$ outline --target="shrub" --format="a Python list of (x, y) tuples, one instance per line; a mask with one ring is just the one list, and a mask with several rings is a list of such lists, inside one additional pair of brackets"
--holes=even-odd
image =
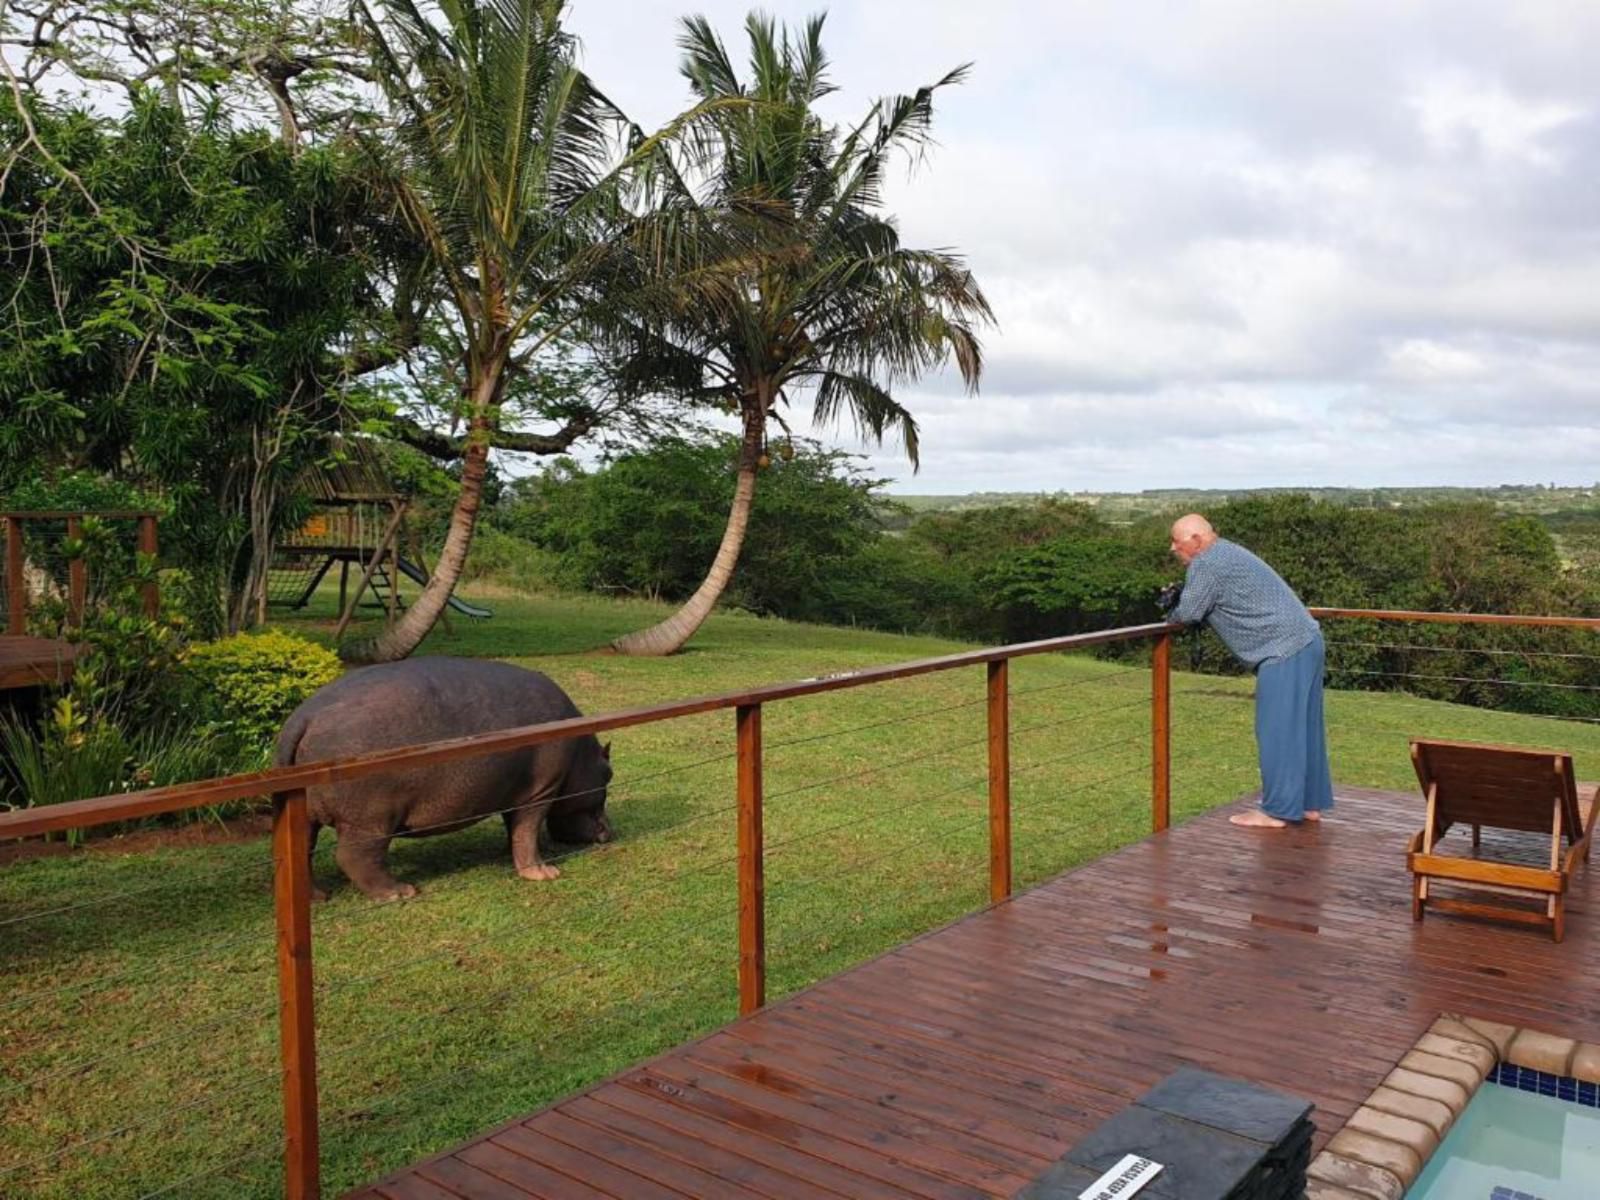
[[(0, 808), (31, 808), (262, 769), (269, 761), (264, 746), (247, 744), (235, 735), (201, 725), (176, 721), (159, 725), (125, 725), (101, 713), (86, 712), (67, 694), (58, 698), (37, 728), (13, 718), (0, 718)], [(228, 804), (177, 815), (179, 820), (197, 815), (215, 817), (240, 806)], [(78, 844), (82, 831), (69, 831), (68, 841)]]
[(293, 710), (319, 688), (339, 677), (343, 668), (333, 651), (287, 632), (274, 630), (233, 636), (218, 641), (193, 645), (186, 651), (181, 662), (185, 694), (193, 702), (195, 715), (251, 745), (268, 745), (275, 739), (283, 722)]

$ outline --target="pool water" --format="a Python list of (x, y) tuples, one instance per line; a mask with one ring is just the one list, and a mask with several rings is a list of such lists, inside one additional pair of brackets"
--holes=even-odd
[(1594, 1200), (1600, 1193), (1600, 1110), (1486, 1081), (1482, 1084), (1407, 1194), (1405, 1200), (1482, 1200), (1521, 1194), (1541, 1200)]

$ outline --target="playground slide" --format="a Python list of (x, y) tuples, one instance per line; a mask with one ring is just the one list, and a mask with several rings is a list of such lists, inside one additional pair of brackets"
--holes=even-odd
[[(447, 602), (450, 607), (468, 617), (479, 619), (486, 619), (492, 616), (492, 611), (466, 602), (452, 595)], [(416, 564), (403, 557), (397, 557), (398, 570), (420, 585), (425, 585), (428, 577)]]

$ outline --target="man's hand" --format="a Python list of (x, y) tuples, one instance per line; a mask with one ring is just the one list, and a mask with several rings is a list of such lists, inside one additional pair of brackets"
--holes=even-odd
[(1168, 614), (1178, 604), (1183, 586), (1179, 583), (1171, 583), (1161, 588), (1157, 594), (1156, 603), (1162, 614)]

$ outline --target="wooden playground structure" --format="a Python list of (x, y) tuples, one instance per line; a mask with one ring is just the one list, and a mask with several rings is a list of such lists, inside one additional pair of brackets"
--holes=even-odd
[[(266, 582), (268, 605), (299, 610), (309, 605), (335, 563), (339, 568), (338, 622), (334, 637), (341, 637), (360, 606), (382, 609), (388, 623), (406, 606), (398, 584), (402, 576), (423, 587), (432, 575), (416, 529), (407, 523), (411, 500), (394, 486), (377, 455), (358, 440), (345, 442), (343, 461), (306, 470), (296, 482), (294, 491), (311, 499), (314, 511), (302, 526), (276, 545)], [(448, 608), (471, 619), (488, 619), (492, 611), (451, 596)], [(352, 593), (350, 582), (353, 565), (361, 572)]]

